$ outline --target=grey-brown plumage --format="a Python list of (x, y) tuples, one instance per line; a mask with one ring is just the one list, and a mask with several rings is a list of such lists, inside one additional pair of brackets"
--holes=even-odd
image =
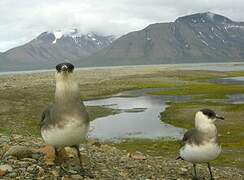
[[(53, 104), (51, 105), (43, 112), (40, 123), (41, 130), (41, 134), (45, 142), (54, 146), (55, 148), (55, 152), (57, 152), (57, 148), (66, 146), (75, 147), (77, 151), (79, 157), (80, 157), (79, 144), (86, 139), (87, 134), (89, 127), (89, 117), (85, 107), (83, 103), (80, 99), (80, 94), (79, 90), (78, 85), (74, 79), (72, 73), (73, 75), (74, 66), (69, 63), (63, 63), (56, 66), (57, 71), (56, 76), (56, 83), (55, 100)], [(80, 161), (81, 164), (81, 158)]]
[[(200, 145), (207, 141), (210, 138), (208, 134), (203, 133), (194, 128), (189, 130), (185, 133), (181, 142), (181, 147), (185, 145), (186, 144), (196, 145)], [(217, 144), (218, 140), (218, 136), (214, 136), (216, 137), (212, 138), (212, 142), (216, 142)]]
[(66, 123), (67, 123), (66, 120), (63, 115), (66, 113), (69, 114), (73, 113), (76, 114), (80, 114), (80, 116), (82, 116), (84, 120), (83, 122), (88, 126), (89, 126), (89, 116), (83, 103), (82, 101), (81, 104), (81, 108), (76, 113), (74, 109), (67, 112), (64, 112), (68, 110), (66, 109), (58, 108), (57, 106), (51, 105), (43, 111), (40, 123), (40, 127), (43, 129), (47, 129), (56, 126), (60, 128), (63, 128)]

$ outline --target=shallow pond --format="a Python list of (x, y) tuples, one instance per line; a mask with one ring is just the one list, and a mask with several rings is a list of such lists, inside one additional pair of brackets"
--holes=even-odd
[(238, 77), (235, 77), (221, 78), (213, 80), (212, 81), (217, 83), (228, 84), (244, 84), (244, 77), (242, 76)]
[[(238, 77), (235, 77), (221, 78), (213, 80), (212, 82), (224, 84), (237, 84), (244, 85), (244, 77), (242, 76)], [(234, 95), (229, 95), (227, 96), (228, 98), (227, 102), (233, 104), (243, 104), (244, 102), (244, 94), (232, 94)]]
[(227, 96), (228, 98), (227, 102), (231, 104), (244, 104), (244, 94), (232, 94), (234, 95), (229, 95)]
[(119, 94), (114, 97), (104, 99), (94, 100), (83, 102), (89, 106), (104, 106), (115, 109), (119, 109), (120, 113), (115, 115), (111, 115), (106, 117), (98, 118), (94, 121), (91, 122), (91, 126), (89, 136), (92, 138), (97, 138), (101, 140), (111, 140), (133, 138), (144, 138), (148, 139), (165, 138), (174, 138), (178, 139), (182, 137), (184, 130), (180, 128), (177, 128), (171, 125), (163, 123), (160, 119), (160, 113), (167, 107), (166, 102), (162, 97), (156, 96), (146, 95), (145, 93), (151, 90), (136, 90), (134, 91), (129, 91)]

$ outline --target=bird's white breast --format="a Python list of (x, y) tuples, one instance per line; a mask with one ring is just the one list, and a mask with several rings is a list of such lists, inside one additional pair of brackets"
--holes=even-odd
[(208, 162), (218, 157), (221, 151), (221, 147), (216, 143), (206, 143), (202, 145), (187, 144), (180, 149), (180, 156), (185, 160), (194, 163), (199, 163)]
[(65, 125), (64, 127), (60, 128), (56, 127), (44, 129), (41, 130), (41, 134), (44, 140), (47, 144), (50, 144), (56, 147), (60, 147), (77, 145), (81, 143), (81, 142), (85, 140), (88, 130), (89, 126), (85, 124), (78, 124), (73, 122)]

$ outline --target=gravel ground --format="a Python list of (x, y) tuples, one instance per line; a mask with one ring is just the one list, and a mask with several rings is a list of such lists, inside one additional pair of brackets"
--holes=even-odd
[[(166, 157), (154, 157), (143, 154), (139, 152), (131, 153), (119, 150), (110, 145), (103, 144), (89, 139), (88, 144), (81, 146), (80, 150), (83, 156), (83, 169), (80, 168), (77, 156), (72, 149), (66, 149), (67, 158), (65, 163), (59, 164), (48, 163), (46, 156), (39, 151), (44, 145), (43, 141), (39, 138), (25, 137), (19, 135), (5, 136), (0, 134), (0, 153), (1, 157), (0, 164), (0, 179), (82, 179), (160, 179), (191, 179), (191, 164), (178, 160), (170, 159)], [(226, 179), (239, 180), (244, 179), (244, 172), (234, 168), (213, 167), (214, 178), (221, 180)], [(208, 171), (206, 166), (200, 165), (198, 167), (199, 179), (209, 179)]]

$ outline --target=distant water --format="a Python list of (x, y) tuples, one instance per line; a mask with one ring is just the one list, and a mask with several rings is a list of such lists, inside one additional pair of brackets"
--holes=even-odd
[(235, 77), (221, 78), (213, 80), (211, 81), (223, 84), (244, 84), (244, 77), (242, 76), (238, 77)]
[[(244, 63), (238, 62), (234, 63), (203, 63), (195, 64), (197, 63), (189, 64), (182, 64), (176, 65), (177, 70), (178, 69), (189, 70), (202, 70), (219, 71), (244, 71)], [(178, 66), (180, 67), (177, 67)]]
[[(182, 137), (184, 130), (162, 122), (160, 119), (160, 112), (164, 111), (167, 106), (165, 101), (162, 97), (156, 96), (147, 95), (143, 94), (147, 91), (134, 90), (132, 91), (128, 91), (124, 93), (121, 93), (114, 97), (103, 99), (86, 101), (84, 105), (93, 106), (102, 106), (120, 110), (121, 112), (117, 114), (99, 118), (91, 122), (90, 129), (89, 137), (96, 138), (103, 140), (114, 140), (128, 138), (144, 138), (148, 139), (163, 138), (174, 138), (178, 139)], [(129, 94), (137, 97), (125, 97), (129, 95)]]
[[(147, 67), (161, 67), (167, 69), (172, 69), (193, 70), (202, 70), (221, 71), (244, 71), (244, 63), (238, 62), (234, 63), (199, 63), (179, 64), (169, 64), (149, 65), (145, 65), (125, 66), (115, 66), (95, 67), (88, 67), (76, 68), (79, 70), (84, 70), (103, 69), (115, 69), (128, 68)], [(0, 75), (19, 74), (39, 73), (45, 72), (49, 72), (56, 71), (53, 69), (47, 69), (45, 70), (41, 70), (21, 71), (16, 71), (4, 72), (0, 72)]]
[(29, 74), (38, 73), (49, 72), (53, 72), (56, 70), (52, 69), (47, 69), (43, 70), (35, 70), (21, 71), (14, 71), (0, 72), (0, 75), (8, 75), (23, 74)]
[[(224, 84), (229, 84), (244, 85), (244, 77), (242, 76), (238, 77), (235, 77), (221, 78), (213, 80), (212, 81), (212, 82)], [(233, 104), (244, 104), (244, 94), (233, 94), (231, 95), (227, 95), (228, 99), (227, 102)]]

